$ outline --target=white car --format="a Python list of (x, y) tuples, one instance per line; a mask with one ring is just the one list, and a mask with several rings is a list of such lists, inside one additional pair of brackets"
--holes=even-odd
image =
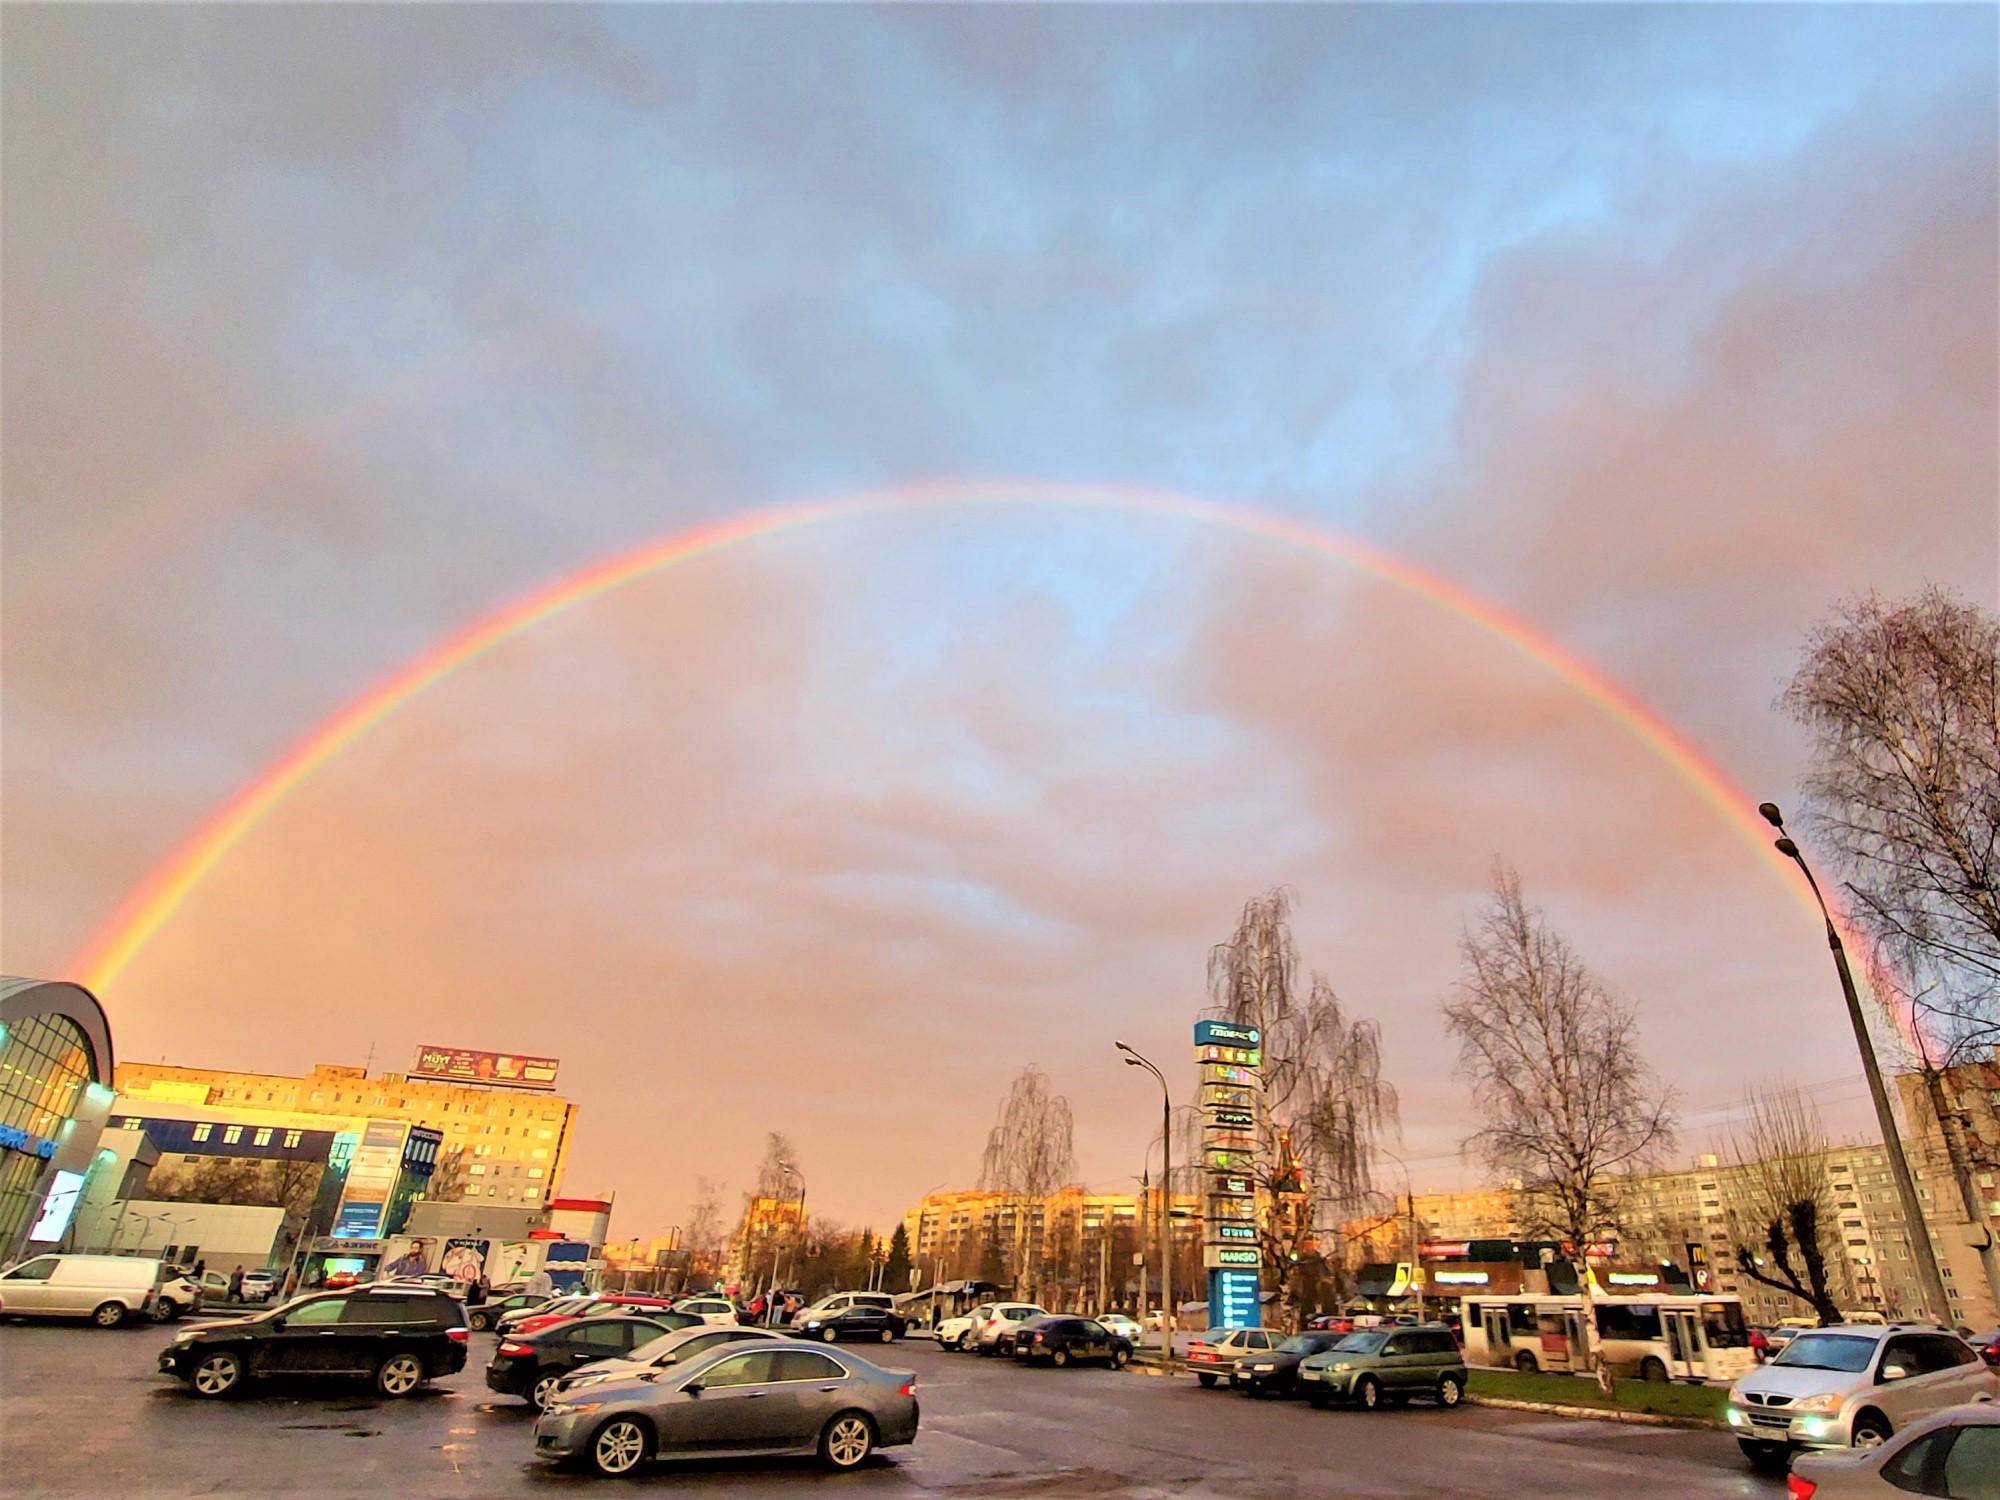
[(970, 1350), (976, 1337), (976, 1329), (993, 1313), (994, 1303), (976, 1305), (970, 1312), (942, 1320), (936, 1327), (936, 1336), (941, 1349), (965, 1352)]
[(1144, 1331), (1138, 1321), (1126, 1315), (1114, 1313), (1105, 1315), (1096, 1320), (1114, 1335), (1128, 1339), (1136, 1345), (1142, 1337)]
[(267, 1270), (251, 1270), (244, 1273), (239, 1284), (239, 1297), (245, 1303), (269, 1301), (277, 1292), (279, 1283), (275, 1273)]
[(1000, 1352), (999, 1341), (1003, 1335), (1010, 1333), (1030, 1318), (1047, 1315), (1046, 1309), (1036, 1304), (1010, 1302), (995, 1304), (988, 1318), (979, 1327), (974, 1341), (980, 1354), (994, 1354)]
[(713, 1325), (733, 1325), (737, 1323), (739, 1315), (737, 1308), (729, 1299), (721, 1297), (689, 1297), (673, 1303), (672, 1311), (702, 1318), (705, 1323)]
[(164, 1271), (152, 1314), (156, 1320), (164, 1322), (187, 1316), (200, 1310), (207, 1289), (205, 1285), (208, 1273), (198, 1280), (191, 1269), (169, 1267)]
[(1931, 1325), (1841, 1325), (1799, 1332), (1774, 1359), (1733, 1383), (1725, 1415), (1746, 1456), (1756, 1468), (1778, 1471), (1797, 1449), (1876, 1448), (1911, 1424), (1944, 1408), (2000, 1396), (2000, 1377), (1963, 1338)]

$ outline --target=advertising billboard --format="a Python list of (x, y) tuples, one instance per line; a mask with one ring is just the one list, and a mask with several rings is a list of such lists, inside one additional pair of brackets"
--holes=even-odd
[(418, 1048), (415, 1064), (407, 1073), (409, 1078), (445, 1082), (549, 1090), (554, 1090), (559, 1060), (468, 1049), (423, 1045)]
[(369, 1120), (349, 1166), (343, 1194), (335, 1223), (334, 1236), (343, 1239), (373, 1239), (383, 1234), (385, 1213), (401, 1168), (401, 1158), (409, 1127), (397, 1121)]

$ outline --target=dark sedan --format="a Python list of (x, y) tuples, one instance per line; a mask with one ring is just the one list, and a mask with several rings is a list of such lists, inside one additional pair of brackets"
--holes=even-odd
[(300, 1299), (253, 1317), (206, 1324), (181, 1332), (161, 1354), (158, 1369), (187, 1383), (196, 1395), (213, 1399), (235, 1393), (247, 1382), (274, 1376), (370, 1376), (379, 1394), (395, 1397), (410, 1396), (427, 1380), (463, 1370), (470, 1336), (458, 1300), (423, 1287), (370, 1287)]
[(1231, 1387), (1252, 1396), (1266, 1395), (1297, 1396), (1301, 1391), (1299, 1369), (1302, 1361), (1310, 1355), (1328, 1352), (1347, 1335), (1331, 1331), (1310, 1331), (1287, 1338), (1271, 1350), (1244, 1356), (1237, 1361), (1230, 1378)]
[(700, 1320), (687, 1315), (660, 1313), (643, 1317), (612, 1315), (572, 1320), (529, 1334), (502, 1335), (485, 1373), (488, 1387), (500, 1393), (523, 1397), (538, 1410), (545, 1408), (559, 1380), (578, 1367), (597, 1360), (623, 1359), (634, 1349), (677, 1329), (699, 1325)]
[(1075, 1362), (1096, 1362), (1123, 1369), (1134, 1353), (1130, 1340), (1112, 1332), (1096, 1320), (1073, 1316), (1045, 1315), (1029, 1319), (1005, 1337), (1011, 1343), (1013, 1356), (1023, 1363), (1046, 1362), (1059, 1368)]
[(855, 1304), (831, 1315), (808, 1319), (796, 1332), (796, 1336), (830, 1343), (838, 1340), (857, 1339), (888, 1343), (903, 1336), (907, 1324), (901, 1316), (880, 1307)]
[(501, 1319), (512, 1313), (533, 1314), (553, 1299), (547, 1294), (516, 1293), (499, 1297), (482, 1304), (467, 1307), (468, 1323), (474, 1331), (483, 1331), (497, 1327)]

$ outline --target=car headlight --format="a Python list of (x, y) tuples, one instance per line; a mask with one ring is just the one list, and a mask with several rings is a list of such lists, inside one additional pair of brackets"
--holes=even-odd
[(1275, 1364), (1258, 1364), (1251, 1367), (1252, 1373), (1273, 1373), (1276, 1369)]
[(575, 1403), (567, 1403), (555, 1402), (546, 1407), (545, 1415), (558, 1415), (587, 1414), (600, 1409), (603, 1403), (599, 1402)]
[(1838, 1409), (1843, 1399), (1839, 1394), (1827, 1393), (1804, 1398), (1793, 1403), (1793, 1412), (1830, 1412)]
[(1354, 1367), (1351, 1361), (1341, 1361), (1333, 1364), (1330, 1368), (1336, 1372), (1346, 1372), (1351, 1371)]

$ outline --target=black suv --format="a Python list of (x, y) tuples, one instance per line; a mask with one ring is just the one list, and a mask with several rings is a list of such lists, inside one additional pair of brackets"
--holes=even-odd
[(185, 1381), (196, 1395), (211, 1398), (233, 1394), (247, 1381), (275, 1376), (370, 1377), (380, 1395), (409, 1396), (428, 1379), (460, 1372), (466, 1363), (469, 1335), (461, 1303), (442, 1292), (410, 1285), (359, 1288), (300, 1299), (258, 1316), (198, 1326), (180, 1333), (159, 1357), (159, 1371)]

